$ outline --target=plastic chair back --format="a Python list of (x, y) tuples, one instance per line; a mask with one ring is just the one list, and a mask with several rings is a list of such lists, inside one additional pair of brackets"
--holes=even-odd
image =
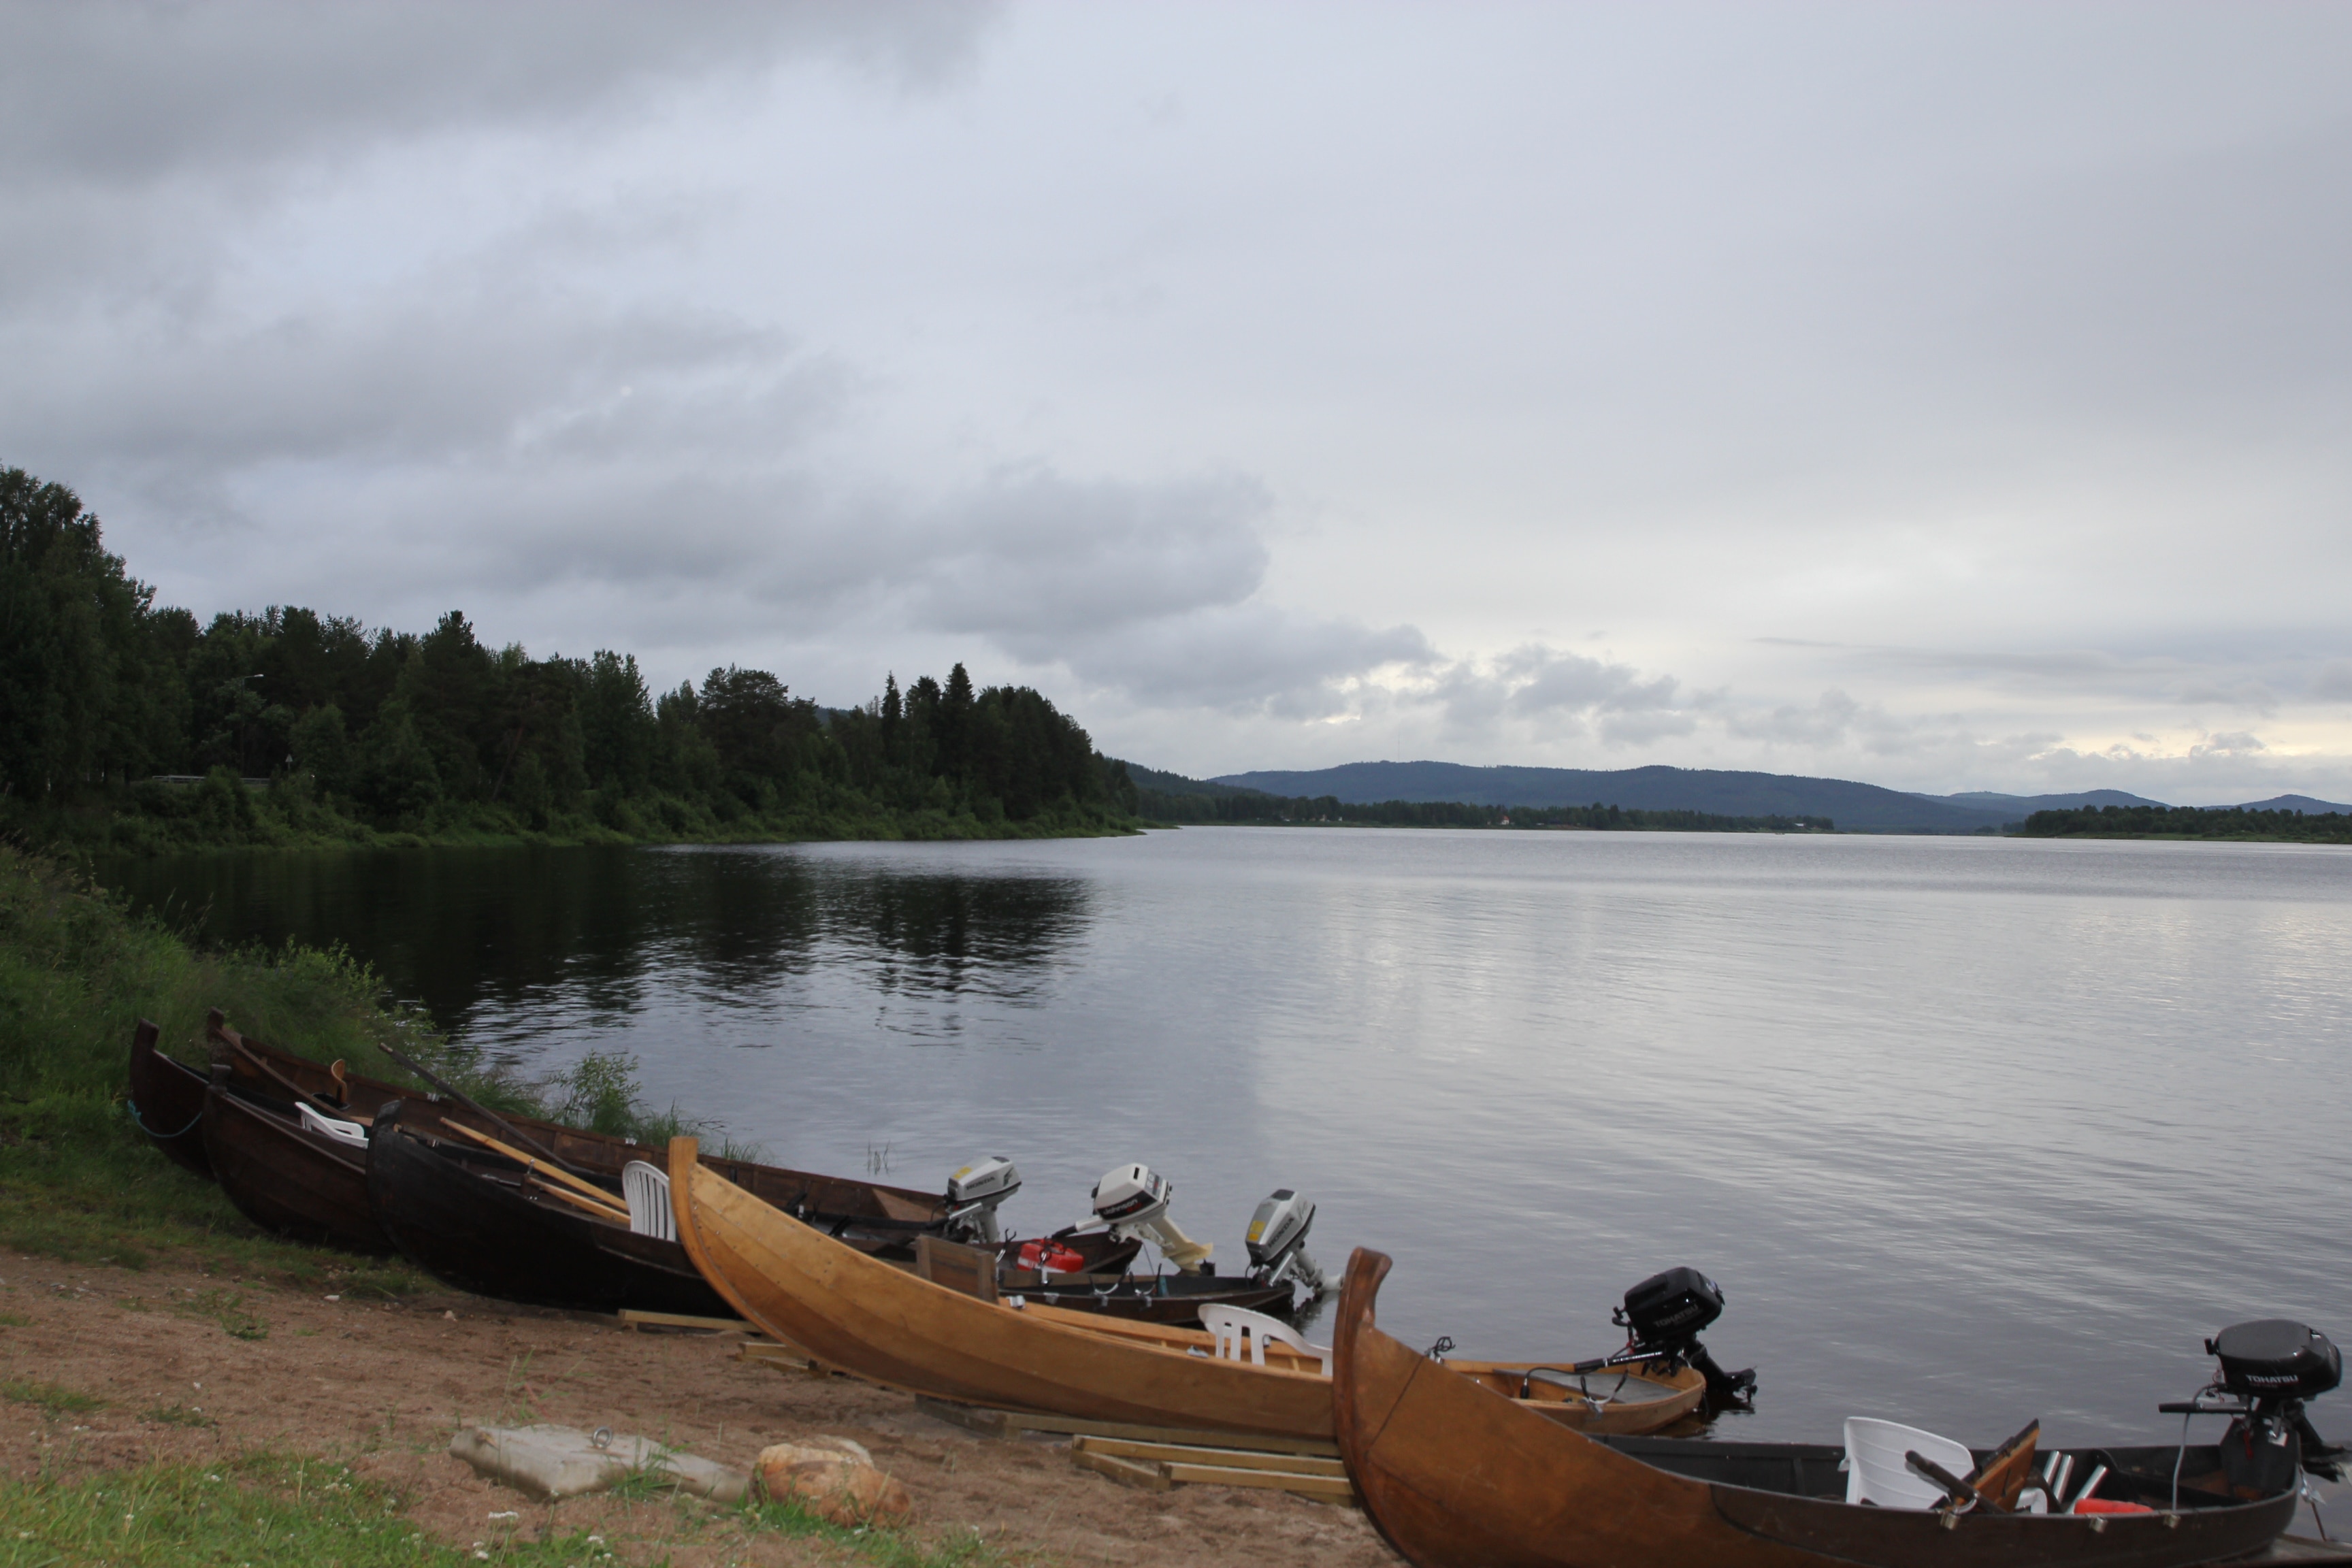
[(1248, 1310), (1226, 1306), (1203, 1306), (1199, 1310), (1203, 1327), (1213, 1335), (1217, 1357), (1237, 1361), (1244, 1359), (1244, 1347), (1246, 1341), (1249, 1360), (1261, 1366), (1265, 1365), (1265, 1345), (1269, 1341), (1289, 1346), (1304, 1356), (1319, 1360), (1323, 1375), (1331, 1374), (1331, 1353), (1328, 1348), (1310, 1344), (1297, 1331), (1266, 1315)]
[(671, 1241), (677, 1240), (668, 1175), (659, 1168), (642, 1161), (631, 1161), (623, 1168), (622, 1182), (632, 1233)]
[(361, 1124), (323, 1115), (307, 1103), (297, 1101), (296, 1105), (300, 1123), (305, 1130), (324, 1135), (347, 1146), (363, 1149), (367, 1146), (366, 1131)]
[(1880, 1507), (1926, 1510), (1946, 1498), (1944, 1488), (1908, 1468), (1906, 1453), (1915, 1451), (1958, 1477), (1968, 1478), (1975, 1468), (1975, 1458), (1963, 1444), (1923, 1430), (1880, 1419), (1855, 1417), (1846, 1419), (1843, 1426), (1849, 1479), (1846, 1501), (1851, 1504), (1870, 1503)]

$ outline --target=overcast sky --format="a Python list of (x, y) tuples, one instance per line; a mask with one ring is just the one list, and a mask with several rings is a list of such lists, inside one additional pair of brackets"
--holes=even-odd
[(1196, 774), (1389, 757), (1623, 768), (1655, 762), (1831, 774), (1928, 791), (2118, 786), (2188, 803), (2352, 788), (2352, 5), (43, 5), (6, 10), (0, 59), (0, 460), (75, 487), (139, 574), (199, 614), (291, 603), (415, 630), (461, 606), (486, 639), (547, 654), (631, 649), (663, 684), (744, 662), (834, 704), (963, 658), (978, 680), (1037, 684), (1118, 755)]

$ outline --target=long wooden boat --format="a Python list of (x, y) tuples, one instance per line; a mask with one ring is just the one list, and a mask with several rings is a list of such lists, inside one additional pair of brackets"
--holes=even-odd
[[(820, 1363), (909, 1391), (973, 1404), (1102, 1421), (1272, 1436), (1328, 1438), (1332, 1432), (1332, 1383), (1315, 1363), (1276, 1350), (1263, 1365), (1215, 1357), (1200, 1332), (1093, 1319), (1047, 1307), (979, 1299), (893, 1268), (800, 1224), (699, 1161), (694, 1139), (677, 1139), (669, 1148), (669, 1176), (677, 1234), (698, 1269), (740, 1314), (772, 1335), (802, 1345)], [(1675, 1391), (1685, 1415), (1704, 1396), (1704, 1380), (1685, 1367), (1691, 1386)], [(1565, 1419), (1606, 1418), (1606, 1413), (1555, 1398)], [(1479, 1364), (1525, 1380), (1538, 1370)]]
[(259, 1226), (297, 1240), (374, 1255), (392, 1255), (396, 1247), (375, 1217), (367, 1192), (367, 1151), (304, 1126), (292, 1105), (258, 1097), (226, 1081), (208, 1085), (200, 1124), (209, 1167), (233, 1205)]
[[(1533, 1417), (1520, 1405), (1380, 1331), (1373, 1309), (1390, 1258), (1359, 1248), (1348, 1265), (1335, 1328), (1333, 1399), (1337, 1440), (1367, 1512), (1391, 1545), (1416, 1568), (2187, 1568), (2263, 1553), (2287, 1528), (2298, 1501), (2294, 1489), (2245, 1501), (2214, 1489), (2220, 1458), (2213, 1447), (2106, 1448), (2094, 1457), (2111, 1469), (2100, 1494), (2152, 1505), (2154, 1512), (2085, 1515), (1933, 1511), (1847, 1504), (1839, 1447), (1591, 1437)], [(2179, 1508), (2168, 1506), (2174, 1465), (2186, 1454)]]
[(532, 1304), (601, 1312), (632, 1310), (717, 1318), (735, 1315), (674, 1240), (635, 1234), (626, 1225), (598, 1217), (532, 1177), (521, 1164), (456, 1137), (434, 1135), (432, 1117), (412, 1129), (409, 1106), (394, 1101), (375, 1116), (365, 1176), (374, 1213), (403, 1254), (443, 1281), (478, 1294)]
[[(436, 1137), (448, 1125), (523, 1146), (528, 1154), (546, 1154), (618, 1196), (618, 1180), (630, 1161), (662, 1165), (664, 1152), (621, 1138), (521, 1114), (485, 1115), (437, 1093), (354, 1074), (241, 1035), (215, 1007), (206, 1025), (215, 1069), (227, 1069), (234, 1085), (265, 1100), (308, 1100), (322, 1113), (368, 1124), (392, 1105), (408, 1105), (407, 1127)], [(731, 1181), (854, 1244), (902, 1262), (913, 1262), (916, 1237), (942, 1228), (949, 1212), (944, 1194), (733, 1159), (708, 1157)], [(599, 1310), (583, 1300), (555, 1300), (548, 1285), (517, 1296), (512, 1290), (488, 1290), (469, 1282), (519, 1276), (496, 1252), (553, 1244), (514, 1238), (478, 1258), (450, 1244), (415, 1247), (413, 1262), (457, 1287), (523, 1300)], [(1087, 1273), (1118, 1275), (1139, 1251), (1140, 1242), (1087, 1233), (1062, 1239), (1084, 1258)], [(666, 1253), (654, 1245), (652, 1261), (658, 1271), (696, 1279), (681, 1253)], [(426, 1226), (389, 1212), (380, 1217), (388, 1232), (425, 1239)], [(646, 1249), (646, 1240), (599, 1236), (605, 1248)], [(651, 1312), (664, 1310), (649, 1302), (622, 1302)], [(465, 1234), (495, 1234), (477, 1222)], [(260, 1209), (269, 1205), (265, 1194), (249, 1194)], [(540, 1217), (553, 1208), (536, 1208), (524, 1217)]]
[(134, 1121), (171, 1161), (202, 1178), (214, 1179), (201, 1127), (207, 1081), (205, 1076), (155, 1049), (161, 1030), (153, 1022), (142, 1018), (136, 1025), (131, 1050), (129, 1075), (129, 1109)]

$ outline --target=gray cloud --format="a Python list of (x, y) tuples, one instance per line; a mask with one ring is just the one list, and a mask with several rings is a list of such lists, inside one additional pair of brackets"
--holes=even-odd
[(228, 165), (280, 165), (347, 152), (383, 139), (445, 138), (471, 130), (553, 120), (593, 121), (681, 79), (751, 75), (796, 54), (842, 58), (909, 84), (931, 81), (965, 64), (1001, 9), (992, 4), (919, 0), (885, 5), (785, 0), (655, 8), (617, 0), (545, 0), (484, 5), (456, 0), (352, 0), (327, 8), (289, 0), (227, 0), (198, 5), (99, 0), (84, 5), (12, 4), (5, 8), (10, 47), (0, 58), (0, 172), (18, 179), (127, 185)]
[[(886, 668), (961, 656), (1046, 686), (1099, 731), (1150, 737), (1154, 760), (1199, 771), (1344, 761), (1373, 745), (1486, 761), (1791, 766), (1911, 785), (2352, 790), (2352, 649), (2340, 626), (2352, 405), (2351, 211), (2312, 197), (2352, 174), (2338, 71), (2352, 20), (2326, 7), (2143, 5), (2123, 31), (2098, 7), (1131, 9), (964, 5), (296, 4), (16, 5), (0, 64), (0, 420), (16, 462), (82, 489), (141, 573), (202, 611), (280, 599), (410, 626), (453, 604), (538, 648), (634, 646), (676, 677), (740, 658), (835, 701), (866, 695)], [(1556, 646), (1599, 625), (1622, 651), (1595, 658)]]

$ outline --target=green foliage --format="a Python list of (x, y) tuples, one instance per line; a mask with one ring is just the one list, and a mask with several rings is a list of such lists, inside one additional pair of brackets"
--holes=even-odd
[(13, 1402), (37, 1406), (52, 1419), (66, 1415), (89, 1413), (104, 1407), (105, 1400), (56, 1384), (30, 1380), (14, 1380), (0, 1384), (0, 1395)]
[(201, 630), (188, 611), (156, 607), (69, 491), (12, 469), (0, 474), (0, 825), (31, 842), (135, 853), (222, 846), (558, 839), (573, 841), (1060, 836), (1131, 830), (1136, 798), (1121, 766), (1097, 754), (1085, 731), (1032, 689), (975, 687), (960, 663), (943, 684), (928, 678), (848, 713), (823, 710), (769, 671), (729, 666), (653, 700), (633, 656), (600, 649), (586, 660), (488, 647), (455, 609), (419, 637), (293, 606), (219, 616)]
[(2083, 837), (2136, 838), (2158, 837), (2335, 843), (2352, 843), (2352, 816), (2342, 813), (2310, 814), (2284, 810), (2250, 810), (2241, 807), (2208, 808), (2113, 805), (2033, 812), (2018, 831), (2022, 837)]
[(217, 1187), (170, 1165), (134, 1124), (124, 1097), (129, 1040), (142, 1016), (158, 1023), (164, 1045), (203, 1060), (200, 1040), (206, 1009), (219, 1005), (256, 1036), (387, 1079), (402, 1073), (381, 1047), (389, 1045), (463, 1083), (478, 1097), (519, 1109), (530, 1101), (518, 1086), (475, 1071), (413, 1010), (385, 1005), (376, 976), (344, 952), (299, 948), (199, 952), (155, 920), (137, 919), (61, 863), (0, 846), (0, 1245), (70, 1260), (140, 1268), (159, 1250), (189, 1250), (237, 1273), (271, 1273), (349, 1292), (409, 1293), (422, 1283), (405, 1266), (341, 1258), (262, 1237), (228, 1205)]

